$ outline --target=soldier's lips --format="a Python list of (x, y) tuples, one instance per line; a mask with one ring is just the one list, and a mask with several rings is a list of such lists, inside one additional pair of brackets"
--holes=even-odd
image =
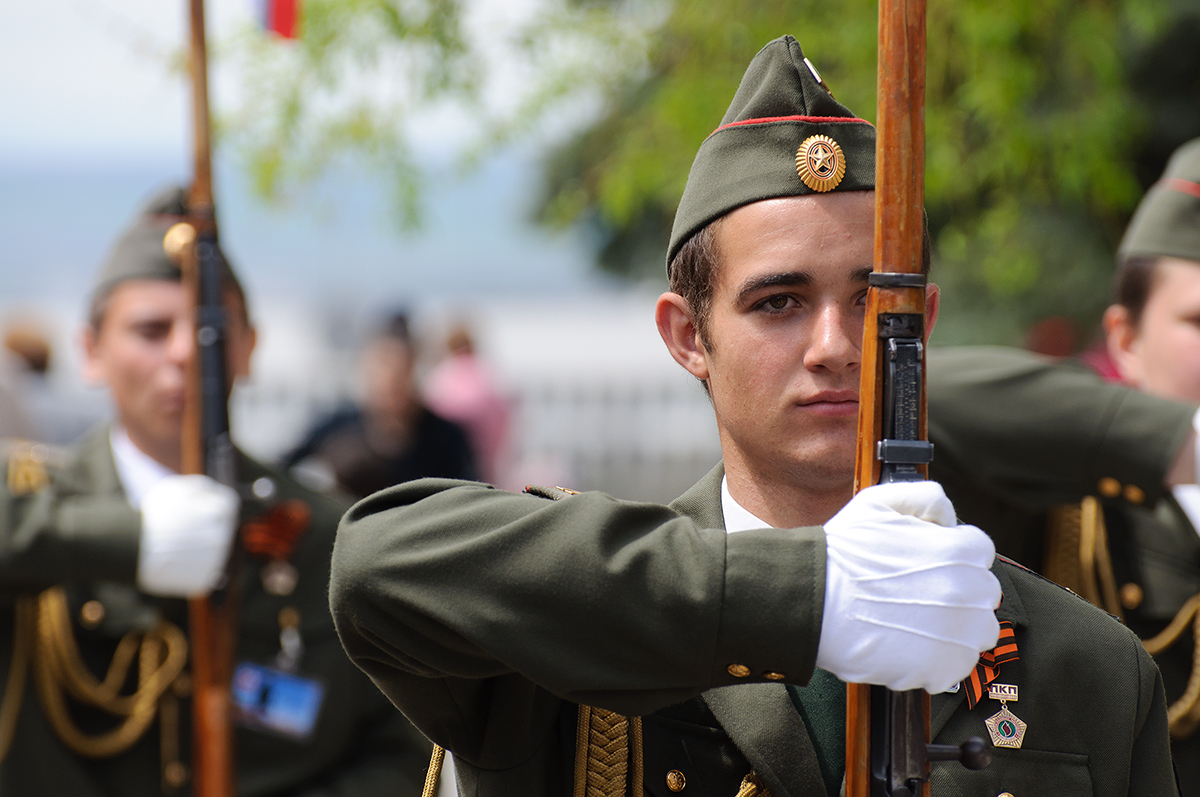
[(186, 394), (182, 391), (172, 392), (162, 394), (160, 398), (160, 406), (163, 411), (169, 413), (177, 413), (183, 411), (186, 399)]
[(858, 399), (856, 391), (829, 391), (814, 395), (798, 402), (799, 406), (806, 412), (827, 417), (837, 417), (856, 416), (858, 412)]

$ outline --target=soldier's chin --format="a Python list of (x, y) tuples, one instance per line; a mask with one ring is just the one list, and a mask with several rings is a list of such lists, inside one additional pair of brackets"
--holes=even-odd
[(155, 435), (160, 445), (167, 446), (178, 445), (183, 436), (183, 412), (179, 411), (166, 414), (155, 427)]
[(808, 489), (837, 490), (851, 488), (855, 473), (855, 448), (853, 444), (848, 446), (836, 445), (827, 451), (798, 458), (791, 469), (798, 486), (802, 486)]

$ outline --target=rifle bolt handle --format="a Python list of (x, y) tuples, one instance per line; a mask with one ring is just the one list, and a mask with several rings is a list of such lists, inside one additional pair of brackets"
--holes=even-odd
[(927, 757), (929, 761), (950, 760), (958, 760), (968, 769), (979, 770), (987, 767), (991, 762), (992, 757), (991, 752), (982, 738), (977, 736), (971, 736), (960, 745), (928, 744), (927, 749)]

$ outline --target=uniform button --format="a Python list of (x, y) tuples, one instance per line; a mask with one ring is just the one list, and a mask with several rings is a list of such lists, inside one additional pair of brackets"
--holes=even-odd
[(80, 622), (85, 628), (92, 629), (97, 628), (104, 619), (106, 612), (102, 602), (95, 600), (89, 600), (80, 608)]
[(768, 680), (775, 681), (781, 681), (786, 677), (785, 674), (777, 672), (763, 672), (763, 677)]
[(1011, 793), (1006, 791), (1001, 793), (996, 796), (998, 797), (1013, 797), (1015, 796)]
[(750, 675), (751, 669), (745, 665), (736, 663), (728, 665), (727, 670), (730, 675), (737, 678), (744, 678)]
[(686, 779), (683, 773), (678, 770), (670, 770), (666, 776), (666, 783), (669, 790), (673, 792), (679, 792), (685, 789), (686, 783)]
[(299, 610), (292, 606), (287, 606), (280, 611), (278, 615), (278, 622), (281, 629), (294, 628), (298, 628), (300, 624), (300, 615)]
[(1099, 480), (1098, 485), (1098, 490), (1102, 496), (1109, 498), (1113, 498), (1117, 496), (1121, 493), (1122, 487), (1121, 483), (1117, 479), (1110, 477), (1104, 477)]
[(1137, 583), (1130, 582), (1123, 585), (1120, 590), (1120, 599), (1123, 607), (1130, 610), (1137, 609), (1144, 600), (1144, 591)]
[(189, 775), (187, 766), (178, 761), (171, 761), (164, 767), (163, 778), (167, 785), (173, 789), (178, 789), (186, 783)]
[(1125, 500), (1132, 504), (1139, 505), (1143, 503), (1145, 499), (1145, 491), (1135, 485), (1128, 485), (1124, 488), (1123, 495)]

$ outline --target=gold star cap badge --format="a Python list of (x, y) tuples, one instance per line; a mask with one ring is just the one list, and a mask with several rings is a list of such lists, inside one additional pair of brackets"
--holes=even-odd
[(829, 192), (839, 185), (846, 171), (845, 156), (840, 146), (830, 137), (823, 135), (814, 135), (806, 139), (797, 150), (796, 166), (799, 177), (809, 188), (817, 192)]
[(191, 245), (195, 238), (195, 228), (187, 222), (178, 222), (170, 227), (165, 234), (163, 242), (163, 249), (172, 262), (180, 264), (187, 247)]

